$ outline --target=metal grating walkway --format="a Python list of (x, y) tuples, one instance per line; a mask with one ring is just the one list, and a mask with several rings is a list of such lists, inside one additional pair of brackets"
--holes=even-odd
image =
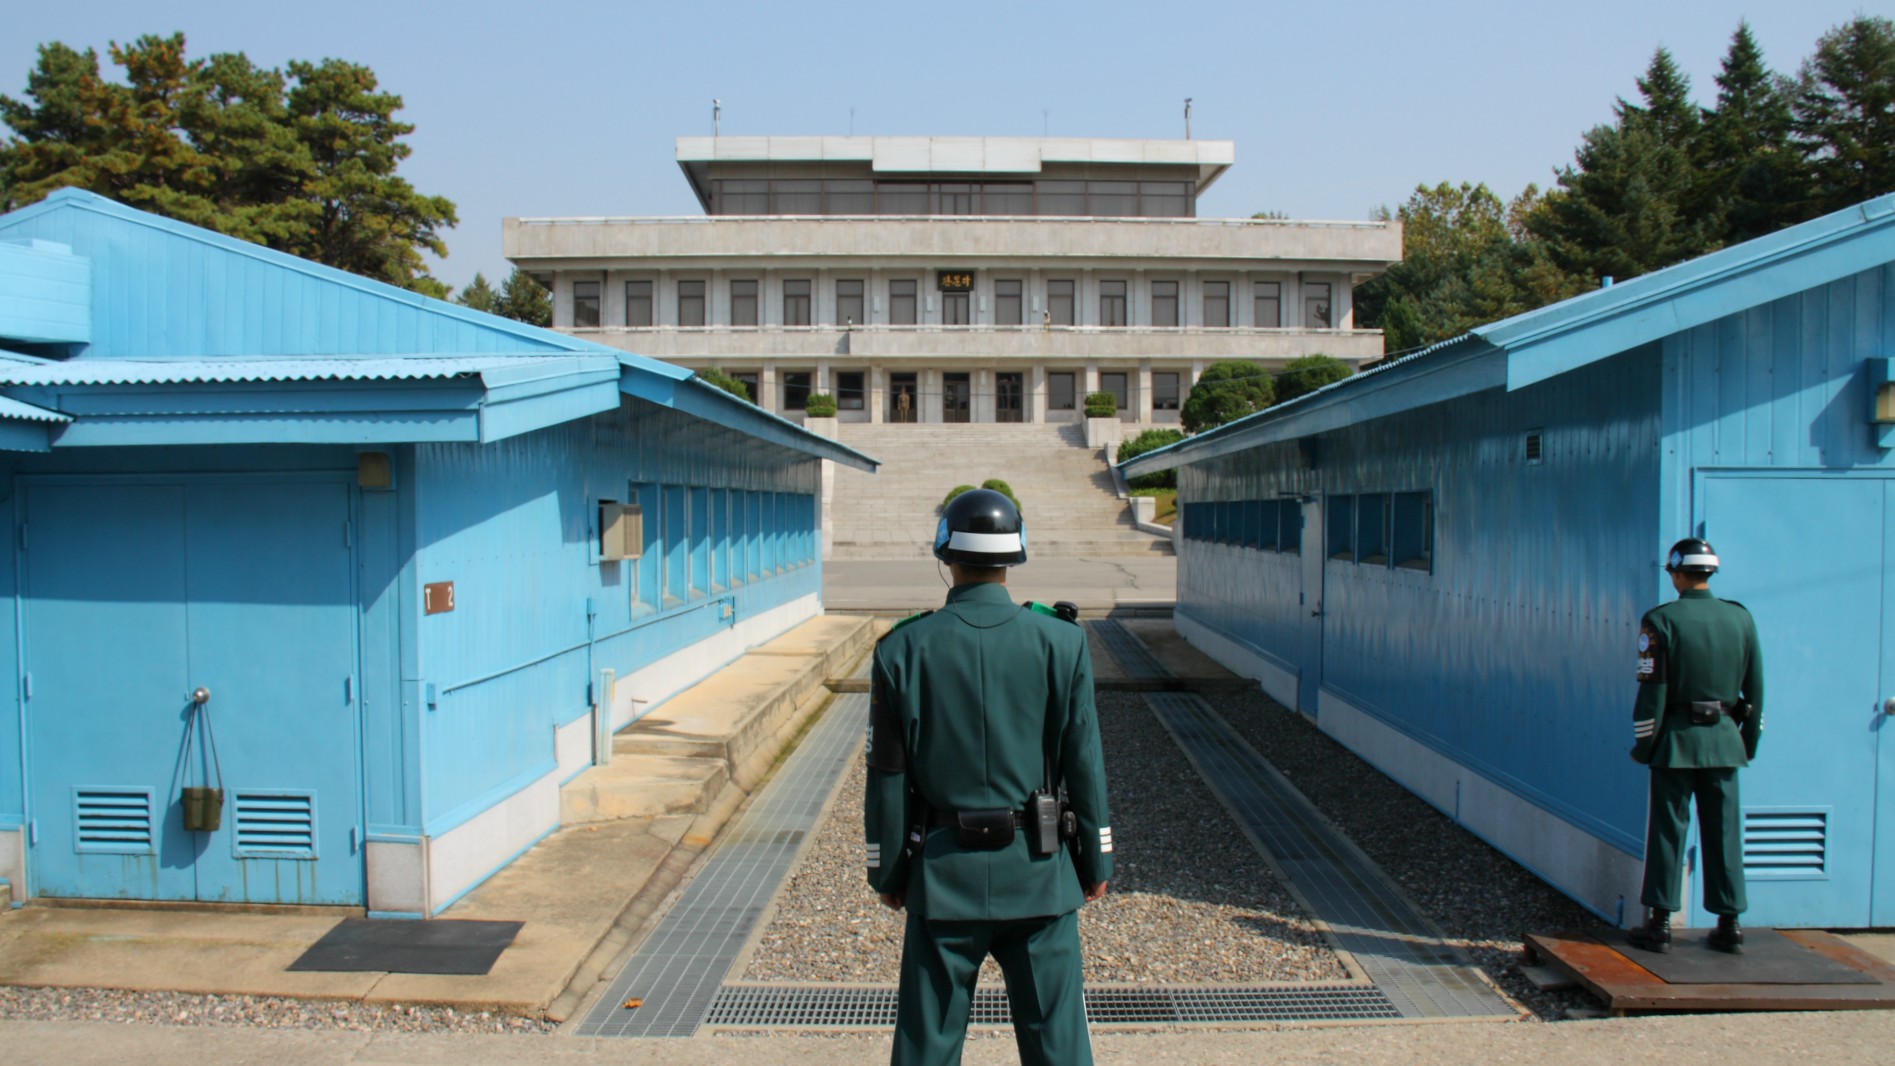
[(1200, 697), (1189, 693), (1147, 694), (1147, 703), (1257, 847), (1273, 860), (1315, 917), (1328, 925), (1342, 949), (1349, 952), (1405, 1018), (1515, 1016), (1519, 1012), (1498, 995), (1431, 921), (1414, 909), (1365, 854), (1336, 830), (1298, 790), (1260, 755)]
[[(576, 1029), (580, 1036), (687, 1037), (696, 1032), (718, 995), (719, 989), (819, 817), (848, 759), (855, 753), (866, 728), (868, 701), (864, 694), (839, 695), (716, 849), (712, 856)], [(644, 1002), (634, 1010), (621, 1006), (634, 997)]]
[[(1303, 986), (1088, 986), (1085, 991), (1086, 1014), (1091, 1023), (1125, 1025), (1397, 1020), (1402, 1013), (1377, 988), (1359, 983)], [(893, 986), (743, 985), (725, 987), (712, 1008), (705, 1025), (721, 1028), (891, 1028), (896, 1021), (896, 990)], [(972, 1025), (1008, 1027), (1011, 1019), (1004, 989), (982, 984), (975, 993), (970, 1020)]]
[(1119, 621), (1110, 618), (1085, 622), (1098, 636), (1113, 658), (1129, 678), (1168, 678), (1173, 674), (1148, 648)]

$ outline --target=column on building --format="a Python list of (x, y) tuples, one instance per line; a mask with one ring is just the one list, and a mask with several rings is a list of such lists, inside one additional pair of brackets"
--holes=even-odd
[(1146, 424), (1153, 422), (1152, 387), (1152, 364), (1149, 358), (1139, 360), (1137, 372), (1137, 394), (1135, 406), (1137, 423)]
[(776, 361), (765, 359), (759, 370), (759, 394), (758, 403), (764, 410), (774, 413), (782, 413), (778, 396)]
[(867, 403), (869, 410), (869, 422), (873, 424), (885, 421), (888, 386), (888, 372), (886, 367), (880, 364), (874, 364), (867, 368), (865, 386), (868, 390)]
[(1026, 406), (1025, 421), (1036, 423), (1046, 422), (1047, 386), (1047, 368), (1042, 362), (1035, 362), (1028, 372), (1024, 401)]

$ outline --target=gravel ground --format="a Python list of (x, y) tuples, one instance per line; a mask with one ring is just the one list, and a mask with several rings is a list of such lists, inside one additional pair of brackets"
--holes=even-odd
[(1380, 866), (1454, 942), (1466, 948), (1495, 982), (1542, 1019), (1555, 1020), (1569, 1007), (1597, 1007), (1583, 991), (1541, 993), (1517, 972), (1524, 932), (1605, 929), (1605, 923), (1348, 751), (1308, 722), (1261, 693), (1213, 694), (1205, 698), (1258, 750)]
[[(1082, 909), (1080, 926), (1088, 981), (1172, 984), (1335, 980), (1347, 977), (1339, 963), (1137, 694), (1101, 693), (1098, 702), (1108, 781), (1114, 801), (1115, 873), (1106, 899)], [(898, 977), (903, 917), (879, 905), (863, 878), (860, 818), (865, 771), (858, 759), (849, 769), (836, 803), (785, 890), (741, 978), (745, 980), (894, 983)], [(1000, 981), (990, 959), (982, 980)]]
[(458, 1012), (450, 1008), (394, 1005), (381, 1006), (342, 1001), (86, 989), (0, 987), (0, 1018), (11, 1020), (62, 1021), (94, 1021), (191, 1026), (233, 1026), (253, 1028), (377, 1032), (543, 1035), (557, 1030), (556, 1024), (517, 1016)]

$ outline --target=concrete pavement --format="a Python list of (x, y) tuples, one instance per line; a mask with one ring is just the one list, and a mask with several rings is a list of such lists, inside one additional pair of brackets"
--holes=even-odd
[[(1895, 1041), (1895, 1012), (1866, 1011), (1817, 1014), (1704, 1015), (1558, 1023), (1455, 1023), (1288, 1027), (1275, 1030), (1177, 1030), (1155, 1033), (1095, 1033), (1097, 1061), (1152, 1066), (1168, 1064), (1415, 1066), (1505, 1062), (1513, 1066), (1571, 1066), (1590, 1063), (1719, 1066), (1743, 1063), (1816, 1062), (1840, 1064), (1886, 1062)], [(205, 1028), (61, 1022), (0, 1022), (0, 1055), (9, 1063), (116, 1066), (130, 1061), (150, 1066), (185, 1066), (259, 1064), (465, 1066), (586, 1066), (590, 1064), (728, 1066), (848, 1066), (886, 1063), (889, 1035), (796, 1036), (779, 1033), (663, 1040), (585, 1039), (550, 1036), (446, 1036)], [(993, 1066), (1018, 1062), (1010, 1034), (991, 1030), (970, 1037), (965, 1060), (970, 1066)]]

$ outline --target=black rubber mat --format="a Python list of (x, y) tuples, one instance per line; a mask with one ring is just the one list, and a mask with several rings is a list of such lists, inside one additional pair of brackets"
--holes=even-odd
[(1621, 930), (1599, 935), (1601, 940), (1618, 950), (1626, 958), (1670, 984), (1876, 984), (1876, 978), (1828, 958), (1769, 929), (1745, 929), (1745, 952), (1737, 956), (1713, 950), (1705, 943), (1709, 929), (1674, 929), (1672, 950), (1667, 953), (1655, 953), (1632, 947)]
[(341, 922), (288, 967), (288, 971), (379, 972), (423, 974), (479, 975), (488, 973), (502, 952), (511, 944), (523, 922), (506, 921), (442, 920), (387, 920), (350, 918)]

